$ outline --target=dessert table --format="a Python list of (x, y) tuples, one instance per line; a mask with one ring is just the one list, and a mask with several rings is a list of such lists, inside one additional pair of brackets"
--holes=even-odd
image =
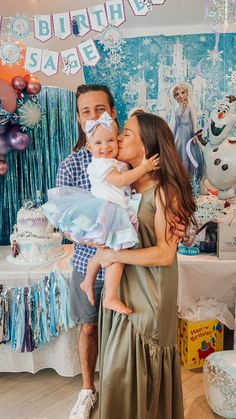
[[(206, 254), (201, 254), (197, 256), (188, 256), (178, 255), (179, 269), (179, 283), (178, 300), (179, 312), (183, 305), (184, 297), (198, 297), (202, 296), (215, 298), (226, 303), (232, 312), (234, 312), (234, 303), (236, 284), (236, 260), (219, 260), (216, 255)], [(74, 376), (81, 372), (77, 351), (77, 337), (78, 331), (76, 327), (62, 333), (51, 342), (40, 346), (32, 352), (27, 352), (21, 353), (17, 351), (13, 352), (8, 344), (0, 344), (0, 372), (16, 372), (27, 371), (33, 373), (45, 368), (54, 368), (61, 376)], [(53, 270), (59, 270), (69, 284), (72, 271), (70, 261), (73, 250), (73, 245), (64, 245), (65, 252), (64, 256), (53, 262), (32, 266), (20, 265), (12, 264), (6, 261), (6, 257), (10, 254), (10, 246), (0, 246), (0, 285), (11, 287), (22, 287), (30, 285), (39, 280)]]

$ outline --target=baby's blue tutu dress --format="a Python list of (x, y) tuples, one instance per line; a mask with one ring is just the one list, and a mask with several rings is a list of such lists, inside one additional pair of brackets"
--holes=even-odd
[(117, 250), (131, 247), (138, 243), (138, 222), (137, 215), (141, 194), (131, 194), (131, 189), (126, 187), (117, 187), (108, 183), (104, 180), (109, 173), (114, 169), (120, 172), (127, 170), (128, 168), (126, 164), (115, 159), (95, 158), (93, 156), (92, 161), (88, 167), (88, 173), (91, 184), (91, 192), (78, 188), (66, 186), (51, 189), (48, 191), (49, 201), (41, 207), (51, 224), (65, 233), (71, 236), (74, 241), (79, 242), (87, 242), (99, 245), (103, 244), (108, 247)]

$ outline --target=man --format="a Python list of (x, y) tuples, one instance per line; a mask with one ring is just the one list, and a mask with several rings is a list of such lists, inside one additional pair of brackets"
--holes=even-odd
[[(91, 411), (97, 401), (97, 397), (94, 384), (94, 375), (98, 352), (98, 312), (101, 292), (103, 285), (103, 274), (102, 270), (98, 275), (95, 287), (95, 304), (93, 307), (88, 300), (86, 295), (80, 288), (80, 284), (84, 279), (89, 259), (96, 252), (95, 248), (74, 243), (74, 254), (72, 260), (73, 269), (72, 278), (70, 286), (71, 306), (71, 318), (77, 323), (81, 324), (78, 340), (78, 349), (81, 367), (83, 385), (76, 402), (70, 414), (70, 419), (88, 419)], [(103, 85), (80, 85), (77, 90), (76, 96), (79, 134), (79, 139), (71, 154), (59, 165), (57, 176), (57, 186), (72, 186), (90, 190), (90, 184), (87, 172), (87, 167), (91, 160), (91, 155), (85, 146), (86, 142), (86, 137), (84, 131), (85, 124), (87, 120), (98, 119), (103, 112), (107, 111), (113, 119), (116, 119), (116, 111), (113, 98), (108, 88)]]

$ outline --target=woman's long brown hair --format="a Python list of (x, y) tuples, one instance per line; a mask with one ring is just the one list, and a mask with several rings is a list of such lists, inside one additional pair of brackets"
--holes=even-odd
[[(174, 137), (167, 123), (161, 118), (155, 115), (147, 113), (140, 113), (135, 115), (139, 124), (140, 134), (146, 153), (147, 159), (158, 153), (160, 157), (160, 164), (158, 170), (154, 171), (153, 175), (156, 181), (156, 191), (159, 195), (161, 203), (164, 209), (166, 219), (174, 223), (172, 214), (181, 220), (188, 226), (190, 223), (197, 224), (194, 215), (197, 208), (189, 176), (176, 150), (175, 146)], [(165, 200), (164, 202), (159, 188), (163, 189)], [(174, 225), (172, 232), (173, 233), (175, 227)]]

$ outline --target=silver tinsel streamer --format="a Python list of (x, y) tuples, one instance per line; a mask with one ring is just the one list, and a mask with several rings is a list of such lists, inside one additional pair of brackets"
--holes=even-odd
[(6, 160), (9, 166), (9, 172), (4, 176), (0, 176), (0, 244), (9, 244), (9, 237), (13, 230), (13, 226), (16, 222), (16, 218), (17, 212), (22, 205), (25, 199), (36, 199), (36, 191), (42, 191), (42, 197), (44, 202), (47, 197), (47, 189), (55, 186), (57, 169), (60, 162), (70, 154), (74, 145), (77, 141), (78, 136), (76, 114), (76, 102), (74, 93), (64, 89), (53, 87), (44, 87), (38, 96), (41, 107), (44, 112), (42, 116), (41, 126), (30, 131), (31, 141), (27, 150), (22, 152), (10, 151), (6, 156)]

